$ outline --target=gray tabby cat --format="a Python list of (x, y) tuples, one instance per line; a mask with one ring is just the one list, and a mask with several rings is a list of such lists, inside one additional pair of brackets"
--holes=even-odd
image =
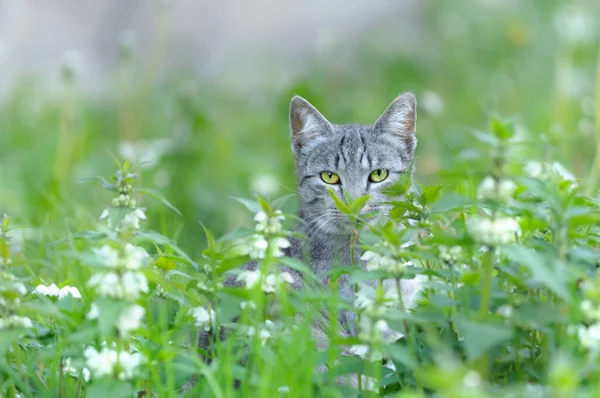
[[(377, 210), (385, 214), (390, 206), (381, 203), (391, 199), (382, 192), (385, 187), (397, 182), (401, 175), (408, 170), (414, 158), (417, 141), (416, 136), (416, 97), (408, 91), (396, 98), (373, 125), (336, 125), (331, 123), (314, 107), (306, 100), (297, 96), (292, 99), (290, 109), (290, 120), (292, 141), (301, 207), (300, 216), (304, 222), (303, 231), (306, 235), (311, 267), (318, 276), (330, 271), (334, 263), (340, 266), (351, 266), (352, 227), (348, 218), (339, 212), (326, 189), (331, 187), (339, 198), (343, 198), (342, 189), (346, 189), (353, 198), (369, 195), (369, 199), (362, 212)], [(403, 299), (409, 309), (421, 289), (421, 278), (402, 281)], [(341, 312), (340, 317), (344, 335), (356, 335), (355, 312)], [(349, 275), (343, 275), (338, 282), (340, 295), (345, 299), (352, 300), (354, 296), (354, 286), (349, 283)], [(301, 258), (302, 253), (297, 244), (291, 256)], [(360, 258), (359, 248), (354, 248), (356, 260)], [(392, 281), (384, 281), (384, 288), (388, 288)], [(375, 281), (368, 283), (375, 287)]]
[[(296, 96), (292, 99), (290, 107), (290, 124), (301, 208), (299, 228), (307, 240), (292, 238), (291, 246), (285, 254), (290, 257), (305, 259), (307, 253), (312, 269), (316, 275), (322, 275), (321, 282), (326, 285), (325, 273), (331, 270), (333, 266), (351, 266), (351, 254), (352, 227), (346, 216), (339, 212), (329, 194), (327, 188), (331, 188), (342, 199), (342, 188), (355, 198), (369, 194), (370, 198), (363, 211), (379, 210), (385, 214), (389, 207), (380, 203), (391, 199), (382, 193), (383, 188), (396, 182), (412, 163), (416, 146), (416, 99), (412, 93), (405, 93), (396, 98), (373, 125), (336, 125), (329, 122), (319, 111), (303, 98)], [(420, 279), (402, 280), (403, 301), (410, 308), (421, 288)], [(340, 314), (341, 334), (347, 335), (357, 335), (356, 313), (344, 310)], [(339, 293), (345, 300), (353, 301), (355, 288), (350, 284), (348, 275), (343, 275), (338, 282)], [(313, 333), (317, 347), (324, 348), (327, 344), (326, 333), (316, 324)], [(300, 288), (304, 285), (302, 275), (293, 269), (281, 268), (294, 276), (293, 288)], [(210, 335), (201, 331), (199, 344), (201, 348), (207, 350), (210, 344)], [(232, 276), (224, 283), (229, 286), (241, 286), (242, 282)], [(256, 262), (250, 262), (242, 268), (256, 270)], [(354, 248), (356, 260), (360, 258), (359, 248)]]

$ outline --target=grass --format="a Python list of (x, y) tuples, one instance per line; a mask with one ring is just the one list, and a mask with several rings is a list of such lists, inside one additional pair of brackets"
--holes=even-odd
[[(310, 72), (286, 86), (243, 95), (225, 90), (218, 84), (178, 76), (158, 82), (150, 71), (135, 81), (135, 57), (122, 59), (115, 90), (98, 99), (79, 91), (76, 72), (65, 76), (59, 97), (44, 94), (33, 81), (17, 83), (0, 108), (0, 211), (9, 214), (1, 235), (0, 317), (27, 316), (33, 325), (0, 328), (0, 393), (4, 396), (33, 396), (182, 395), (180, 388), (194, 376), (199, 379), (189, 396), (368, 396), (370, 381), (361, 379), (360, 391), (333, 381), (356, 372), (374, 377), (380, 396), (473, 396), (596, 396), (600, 385), (595, 330), (598, 326), (598, 220), (597, 173), (599, 125), (598, 38), (573, 40), (566, 24), (555, 24), (566, 11), (560, 1), (512, 5), (461, 1), (451, 4), (425, 3), (420, 17), (423, 31), (403, 53), (386, 52), (379, 43), (385, 42), (385, 32), (376, 30), (353, 45), (353, 68), (336, 61), (337, 48), (313, 63)], [(294, 174), (287, 122), (288, 102), (295, 92), (307, 98), (333, 122), (372, 123), (390, 101), (403, 90), (414, 90), (419, 101), (417, 173), (423, 192), (397, 204), (390, 223), (366, 230), (359, 221), (361, 251), (372, 250), (401, 264), (412, 261), (402, 274), (341, 270), (331, 275), (333, 291), (338, 277), (348, 271), (355, 280), (425, 277), (425, 294), (410, 313), (397, 301), (382, 313), (368, 312), (386, 305), (385, 292), (375, 291), (373, 309), (357, 308), (318, 288), (293, 291), (284, 283), (268, 295), (259, 288), (231, 289), (220, 286), (229, 271), (246, 261), (254, 214), (261, 209), (272, 216), (279, 207), (286, 216), (283, 231), (263, 236), (273, 247), (276, 238), (289, 237), (296, 208)], [(108, 297), (88, 280), (108, 272), (97, 251), (106, 245), (125, 257), (127, 242), (148, 252), (139, 265), (149, 289), (140, 288), (139, 296)], [(360, 337), (340, 338), (335, 322), (326, 330), (332, 344), (324, 351), (314, 350), (310, 330), (320, 309), (334, 315), (350, 306), (366, 319), (366, 327), (381, 319), (407, 336), (397, 342)], [(139, 354), (144, 359), (131, 377), (121, 373), (127, 366), (122, 362), (107, 375), (85, 380), (82, 369), (107, 361), (90, 359), (89, 347)], [(196, 329), (230, 326), (233, 335), (215, 345), (217, 357), (209, 364), (201, 360)], [(482, 179), (488, 175), (517, 184), (508, 201), (497, 194), (478, 199)], [(505, 234), (502, 244), (480, 224), (486, 219), (516, 219), (519, 233)], [(30, 293), (38, 284), (78, 287), (82, 298), (42, 296)], [(138, 207), (146, 209), (140, 229), (129, 227), (116, 230), (97, 218), (107, 208), (113, 228)], [(118, 332), (122, 313), (135, 304), (143, 308), (144, 318), (127, 333)], [(276, 272), (280, 260), (309, 274), (306, 264), (276, 257), (272, 249), (261, 262), (263, 273)], [(364, 357), (342, 354), (350, 345), (367, 345)], [(577, 184), (551, 166), (556, 160), (578, 177)], [(577, 4), (588, 15), (598, 15), (596, 3), (582, 1)], [(121, 190), (130, 196), (127, 202), (112, 203)], [(544, 161), (540, 173), (531, 173), (532, 161)], [(240, 302), (253, 300), (256, 309), (241, 309)], [(94, 303), (100, 316), (87, 319)], [(204, 318), (193, 317), (199, 307), (207, 311)], [(450, 257), (442, 248), (460, 247)], [(399, 246), (408, 240), (416, 243), (407, 249)], [(243, 381), (239, 390), (233, 387), (234, 378)], [(344, 208), (355, 221), (356, 209)], [(240, 203), (232, 197), (254, 197)], [(383, 352), (385, 360), (370, 361)], [(110, 180), (116, 166), (121, 174)]]

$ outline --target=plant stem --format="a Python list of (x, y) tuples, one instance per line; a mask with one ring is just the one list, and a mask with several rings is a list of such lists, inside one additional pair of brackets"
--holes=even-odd
[[(483, 270), (483, 278), (481, 284), (481, 297), (479, 313), (480, 320), (484, 320), (488, 317), (489, 307), (492, 290), (493, 264), (494, 248), (489, 246), (488, 251), (484, 257)], [(480, 359), (477, 367), (483, 379), (486, 380), (488, 376), (488, 366), (489, 364), (488, 355), (486, 352)]]

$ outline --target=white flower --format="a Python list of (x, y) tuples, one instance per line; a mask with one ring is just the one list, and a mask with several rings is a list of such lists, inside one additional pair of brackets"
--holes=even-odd
[(104, 209), (100, 217), (98, 218), (101, 220), (109, 217), (109, 213), (108, 209)]
[(149, 256), (147, 252), (142, 247), (134, 246), (128, 243), (125, 247), (125, 253), (123, 261), (123, 265), (125, 269), (135, 270), (139, 269), (146, 264)]
[(267, 234), (271, 234), (280, 232), (282, 228), (281, 223), (285, 218), (280, 210), (276, 210), (270, 218), (265, 212), (261, 210), (255, 215), (254, 219), (257, 223), (256, 227), (256, 231), (263, 232)]
[(515, 219), (499, 217), (493, 220), (488, 218), (471, 218), (467, 223), (467, 227), (472, 237), (477, 240), (489, 246), (497, 246), (511, 243), (515, 241), (515, 237), (520, 231), (519, 224)]
[(596, 305), (595, 305), (589, 300), (583, 300), (580, 305), (580, 308), (584, 315), (588, 320), (600, 321), (600, 306)]
[(249, 255), (253, 259), (264, 259), (266, 256), (266, 251), (268, 247), (268, 242), (262, 235), (254, 234), (247, 238), (246, 242), (242, 247), (242, 253)]
[(32, 328), (33, 326), (32, 321), (28, 317), (24, 317), (15, 315), (13, 315), (6, 318), (0, 318), (0, 329), (23, 328)]
[(97, 293), (101, 296), (123, 299), (134, 300), (140, 297), (141, 293), (147, 293), (149, 290), (146, 277), (142, 272), (126, 271), (121, 275), (115, 272), (110, 272), (103, 274), (96, 274), (87, 282), (88, 286), (95, 287), (97, 288)]
[(359, 338), (364, 341), (375, 343), (379, 343), (383, 342), (388, 343), (392, 343), (405, 336), (404, 334), (396, 331), (390, 327), (386, 321), (382, 319), (377, 319), (368, 312), (365, 312), (360, 320), (360, 329)]
[(70, 295), (74, 298), (80, 298), (82, 297), (78, 289), (67, 285), (62, 288), (58, 291), (58, 299), (61, 299), (68, 295)]
[(139, 220), (145, 220), (146, 217), (142, 209), (138, 208), (133, 211), (127, 213), (123, 218), (121, 222), (121, 228), (128, 230), (135, 230), (140, 228)]
[(524, 170), (525, 174), (532, 178), (541, 179), (543, 177), (545, 173), (544, 169), (544, 165), (541, 161), (529, 160), (525, 165)]
[(251, 289), (259, 283), (261, 277), (261, 273), (260, 270), (256, 270), (252, 271), (244, 270), (238, 275), (237, 276), (237, 280), (245, 282), (246, 286), (247, 289)]
[(580, 325), (577, 331), (577, 334), (580, 344), (585, 348), (595, 351), (600, 347), (600, 321), (594, 324), (587, 327), (582, 325)]
[(119, 262), (119, 252), (115, 249), (108, 245), (104, 245), (101, 249), (94, 248), (93, 250), (96, 255), (101, 263), (105, 266), (110, 268), (114, 268), (118, 266)]
[(16, 292), (21, 295), (25, 295), (27, 292), (27, 288), (22, 283), (18, 282), (14, 282), (10, 287), (12, 291)]
[(251, 190), (261, 196), (266, 197), (271, 197), (277, 194), (279, 190), (279, 186), (276, 179), (273, 175), (267, 174), (253, 176), (251, 183)]
[(240, 308), (243, 310), (247, 308), (252, 309), (256, 309), (256, 304), (252, 301), (242, 301), (240, 304)]
[(96, 319), (99, 317), (99, 308), (96, 303), (92, 303), (90, 309), (90, 310), (86, 316), (86, 318), (91, 320)]
[(83, 378), (86, 383), (89, 382), (91, 374), (90, 373), (89, 369), (88, 369), (84, 367), (80, 373), (78, 369), (72, 364), (72, 359), (70, 358), (64, 358), (62, 362), (63, 372), (68, 375), (72, 376), (76, 378), (79, 378), (80, 374), (83, 374)]
[(117, 376), (121, 380), (130, 380), (137, 374), (137, 370), (143, 359), (142, 355), (138, 353), (130, 353), (126, 351), (121, 351), (118, 356), (120, 368), (120, 371)]
[(457, 245), (453, 246), (450, 248), (444, 245), (438, 246), (440, 259), (449, 263), (455, 263), (459, 260), (462, 253), (462, 247)]
[(498, 314), (505, 318), (511, 318), (513, 314), (513, 307), (509, 305), (503, 305), (499, 307), (498, 308), (496, 311)]
[(487, 176), (481, 183), (478, 189), (477, 195), (478, 199), (491, 200), (509, 201), (513, 196), (517, 186), (511, 179), (502, 179), (499, 181), (491, 176)]
[(69, 294), (76, 298), (82, 298), (79, 292), (75, 287), (66, 286), (60, 289), (54, 284), (47, 286), (40, 284), (35, 287), (34, 293), (51, 297), (55, 297), (62, 298), (66, 295)]
[(269, 330), (265, 329), (261, 329), (259, 333), (259, 338), (261, 342), (262, 345), (265, 345), (267, 341), (271, 336), (271, 332)]
[(262, 290), (267, 293), (274, 293), (281, 284), (285, 282), (290, 283), (294, 282), (293, 278), (288, 272), (284, 272), (278, 275), (271, 274), (266, 277), (264, 282), (262, 286)]
[(142, 362), (143, 358), (140, 353), (131, 353), (124, 351), (118, 352), (107, 347), (103, 347), (99, 353), (94, 347), (87, 347), (84, 352), (86, 360), (86, 365), (94, 377), (110, 376), (114, 375), (116, 369), (119, 369), (118, 378), (122, 380), (131, 379), (136, 375), (137, 369)]
[(286, 238), (280, 237), (276, 237), (271, 240), (271, 244), (273, 252), (273, 256), (277, 257), (281, 257), (285, 255), (281, 249), (290, 247), (290, 243)]
[(444, 102), (441, 96), (437, 93), (433, 91), (426, 91), (422, 94), (420, 102), (425, 112), (434, 116), (439, 116), (443, 113), (444, 109)]
[(463, 385), (468, 388), (473, 389), (479, 388), (481, 386), (482, 380), (482, 379), (479, 373), (475, 371), (471, 370), (464, 376), (463, 381)]
[(121, 279), (122, 287), (124, 298), (127, 298), (133, 300), (137, 299), (142, 293), (148, 293), (149, 289), (145, 275), (140, 272), (129, 271), (122, 274)]
[(512, 180), (506, 179), (504, 179), (500, 181), (498, 188), (498, 195), (500, 200), (506, 201), (510, 200), (513, 196), (517, 188), (517, 186)]
[(215, 313), (210, 307), (207, 312), (207, 310), (200, 306), (190, 309), (190, 313), (195, 320), (195, 326), (202, 328), (206, 331), (210, 331), (215, 323)]
[(393, 273), (398, 274), (402, 274), (406, 266), (412, 265), (412, 262), (399, 262), (392, 258), (386, 255), (382, 255), (378, 253), (371, 251), (367, 251), (361, 256), (361, 260), (368, 262), (367, 263), (365, 268), (369, 271), (382, 270)]
[(138, 329), (140, 327), (141, 321), (145, 314), (145, 309), (139, 305), (135, 304), (131, 306), (124, 309), (120, 312), (118, 321), (117, 322), (117, 327), (121, 336), (125, 336), (132, 330)]

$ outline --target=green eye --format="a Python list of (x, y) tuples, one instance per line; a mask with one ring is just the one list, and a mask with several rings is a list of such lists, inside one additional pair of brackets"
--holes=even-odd
[(328, 184), (338, 184), (340, 180), (339, 176), (336, 174), (328, 171), (325, 171), (321, 172), (320, 176), (323, 181)]
[(381, 182), (387, 178), (388, 174), (388, 170), (382, 169), (378, 169), (374, 171), (369, 175), (369, 180), (372, 182), (376, 183)]

